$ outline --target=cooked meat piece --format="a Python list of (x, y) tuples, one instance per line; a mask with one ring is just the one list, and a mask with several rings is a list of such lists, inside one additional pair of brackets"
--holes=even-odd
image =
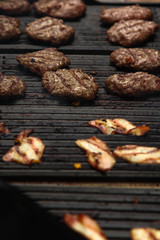
[(13, 15), (23, 15), (27, 13), (31, 10), (31, 6), (28, 0), (2, 0), (4, 1), (0, 1), (0, 12), (4, 14)]
[(31, 129), (27, 130), (25, 130), (21, 132), (15, 140), (15, 146), (14, 146), (4, 155), (3, 156), (2, 160), (6, 162), (17, 162), (17, 163), (29, 165), (33, 163), (40, 163), (45, 149), (45, 146), (41, 139), (34, 137), (29, 137), (29, 135), (34, 131)]
[(57, 18), (61, 18), (66, 19), (64, 18), (71, 19), (76, 18), (81, 16), (86, 10), (86, 6), (82, 0), (39, 0), (33, 4), (34, 7), (39, 14), (41, 14)]
[(0, 41), (2, 42), (12, 40), (20, 36), (21, 32), (20, 27), (20, 23), (18, 19), (12, 17), (8, 17), (3, 15), (0, 15)]
[(97, 222), (88, 216), (84, 214), (75, 215), (66, 213), (64, 216), (64, 221), (67, 225), (69, 227), (75, 231), (79, 233), (86, 238), (90, 240), (107, 240), (107, 238), (104, 233), (103, 231), (97, 223)]
[(105, 83), (108, 90), (113, 93), (123, 97), (137, 97), (152, 94), (158, 92), (160, 92), (160, 78), (152, 74), (148, 74), (147, 72), (134, 72), (136, 73), (120, 74), (116, 74), (112, 75), (106, 79)]
[(92, 138), (88, 139), (80, 139), (76, 141), (76, 144), (80, 147), (85, 151), (88, 158), (88, 163), (94, 168), (102, 172), (112, 169), (116, 162), (116, 161), (112, 153), (109, 148), (104, 141), (100, 140), (94, 136)]
[(57, 51), (57, 49), (55, 48), (48, 48), (46, 49), (30, 53), (28, 53), (17, 56), (17, 60), (20, 64), (24, 66), (32, 72), (34, 72), (40, 75), (41, 75), (47, 71), (54, 71), (60, 68), (62, 68), (67, 66), (70, 64), (70, 60), (61, 52)]
[(118, 133), (119, 134), (130, 134), (138, 136), (141, 136), (145, 134), (150, 129), (149, 127), (145, 125), (137, 126), (133, 124), (125, 119), (115, 118), (117, 119), (106, 119), (105, 121), (101, 119), (95, 120), (90, 121), (89, 124), (90, 126), (95, 127), (101, 130), (101, 132), (107, 135)]
[(94, 77), (85, 73), (80, 69), (68, 69), (70, 70), (64, 69), (60, 69), (55, 72), (47, 71), (42, 77), (42, 84), (44, 88), (48, 90), (49, 93), (53, 95), (57, 95), (61, 97), (66, 97), (74, 101), (90, 100), (94, 100), (98, 91), (98, 86), (95, 82)]
[(21, 97), (23, 96), (26, 88), (26, 85), (24, 81), (19, 78), (15, 76), (10, 75), (5, 75), (1, 73), (0, 74), (0, 99), (7, 99)]
[(123, 46), (128, 47), (129, 47), (140, 44), (147, 40), (149, 37), (150, 36), (154, 34), (157, 29), (158, 31), (158, 26), (155, 22), (142, 20), (130, 20), (126, 21), (121, 21), (116, 23), (106, 32), (108, 36), (109, 41), (113, 42), (114, 43), (118, 43)]
[(150, 164), (160, 164), (160, 151), (158, 148), (154, 147), (150, 147), (133, 145), (125, 145), (123, 146), (119, 146), (114, 150), (114, 154), (115, 156), (123, 159), (131, 163), (136, 164), (145, 164), (143, 163)]
[(136, 70), (145, 71), (149, 71), (154, 70), (158, 68), (160, 68), (160, 51), (158, 50), (151, 49), (133, 48), (121, 48), (112, 52), (110, 56), (110, 62), (119, 67), (124, 67), (131, 68)]
[(9, 129), (5, 127), (5, 123), (0, 122), (0, 133), (9, 133), (11, 131)]
[(57, 19), (49, 17), (43, 17), (45, 18), (38, 19), (26, 25), (26, 32), (29, 37), (35, 40), (38, 40), (44, 42), (48, 42), (54, 45), (60, 45), (69, 42), (73, 37), (75, 32), (73, 27), (69, 26), (70, 25), (65, 25), (61, 19)]
[(135, 228), (130, 231), (131, 239), (134, 240), (159, 240), (160, 238), (160, 230), (155, 229), (151, 228)]
[(104, 9), (101, 14), (101, 20), (105, 23), (110, 24), (121, 21), (121, 20), (125, 20), (138, 19), (147, 20), (152, 19), (153, 15), (151, 10), (150, 9), (146, 7), (142, 7), (137, 4), (137, 5), (121, 7), (117, 8)]

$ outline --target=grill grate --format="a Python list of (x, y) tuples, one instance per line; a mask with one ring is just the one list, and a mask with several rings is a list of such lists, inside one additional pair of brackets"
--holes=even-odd
[(65, 213), (69, 213), (78, 214), (83, 213), (87, 214), (96, 220), (104, 230), (108, 238), (116, 240), (121, 239), (130, 239), (129, 232), (131, 228), (140, 227), (151, 227), (159, 229), (160, 215), (160, 193), (159, 189), (145, 189), (137, 188), (133, 189), (113, 188), (89, 186), (77, 186), (79, 185), (72, 186), (68, 185), (40, 184), (13, 184), (18, 187), (22, 193), (24, 193), (50, 213), (55, 214), (61, 219), (62, 219)]
[[(102, 174), (89, 167), (84, 152), (76, 146), (75, 141), (79, 138), (88, 138), (94, 135), (107, 142), (112, 151), (117, 145), (128, 144), (138, 144), (159, 147), (160, 133), (159, 121), (160, 95), (154, 96), (145, 99), (127, 100), (121, 98), (107, 93), (104, 83), (106, 77), (112, 74), (121, 72), (109, 64), (109, 53), (119, 47), (109, 43), (106, 39), (105, 32), (105, 28), (100, 24), (99, 17), (101, 10), (101, 6), (88, 5), (87, 15), (78, 21), (74, 21), (68, 22), (76, 28), (76, 35), (74, 40), (71, 44), (58, 48), (62, 51), (71, 59), (71, 68), (81, 68), (86, 72), (93, 75), (100, 87), (97, 99), (91, 103), (83, 103), (78, 107), (74, 107), (70, 102), (51, 96), (42, 88), (40, 77), (33, 74), (19, 66), (16, 60), (16, 56), (20, 53), (37, 50), (50, 46), (33, 44), (23, 33), (19, 40), (13, 43), (0, 45), (0, 71), (6, 74), (12, 74), (20, 77), (25, 80), (27, 87), (26, 94), (24, 98), (10, 102), (1, 102), (0, 109), (0, 121), (6, 122), (6, 126), (12, 131), (9, 135), (0, 135), (0, 159), (5, 152), (13, 145), (13, 141), (19, 132), (26, 128), (33, 128), (35, 131), (34, 136), (40, 137), (46, 145), (46, 150), (44, 155), (43, 162), (39, 165), (27, 166), (23, 166), (13, 163), (5, 163), (0, 161), (0, 177), (8, 179), (16, 178), (23, 179), (46, 179), (66, 180), (70, 179), (83, 180), (103, 180), (107, 181), (124, 180), (136, 180), (148, 181), (159, 179), (160, 165), (145, 165), (139, 166), (135, 165), (131, 165), (117, 158), (117, 163), (113, 169), (109, 172)], [(88, 126), (88, 121), (99, 118), (114, 118), (116, 117), (123, 117), (137, 124), (149, 124), (151, 129), (147, 135), (142, 137), (114, 135), (116, 136), (106, 136), (102, 134), (96, 129)], [(142, 46), (160, 49), (160, 35), (158, 31), (155, 37)], [(151, 7), (154, 13), (156, 22), (160, 24), (160, 13), (158, 7)], [(33, 20), (33, 12), (31, 16), (20, 18), (23, 30), (26, 23)], [(73, 165), (76, 161), (82, 163), (82, 169), (78, 170), (74, 169)]]

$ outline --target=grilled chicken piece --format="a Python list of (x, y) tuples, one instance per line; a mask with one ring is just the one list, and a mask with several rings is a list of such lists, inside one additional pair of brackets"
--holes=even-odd
[(160, 164), (160, 151), (158, 148), (154, 147), (149, 147), (133, 145), (127, 145), (123, 146), (118, 146), (114, 151), (115, 156), (123, 159), (131, 163), (138, 164), (145, 164), (143, 163), (150, 164)]
[(8, 17), (3, 15), (0, 15), (0, 42), (9, 41), (19, 37), (21, 33), (20, 27), (20, 23), (18, 19), (12, 17)]
[(160, 230), (155, 229), (151, 228), (135, 228), (130, 231), (131, 237), (132, 240), (160, 240)]
[(64, 221), (67, 225), (68, 226), (75, 231), (79, 233), (86, 238), (90, 240), (107, 240), (107, 238), (104, 233), (103, 231), (97, 223), (97, 222), (88, 216), (84, 214), (74, 215), (69, 214), (65, 214), (64, 217)]
[(76, 144), (85, 151), (88, 158), (88, 163), (94, 168), (100, 171), (106, 171), (112, 169), (115, 164), (116, 161), (112, 153), (109, 148), (105, 143), (105, 142), (93, 136), (93, 137), (89, 139), (84, 139), (78, 140), (77, 139)]
[(121, 21), (116, 23), (111, 27), (107, 31), (108, 40), (114, 43), (117, 43), (123, 46), (128, 47), (129, 47), (141, 44), (142, 43), (145, 41), (158, 30), (158, 24), (154, 23), (156, 22), (141, 20), (129, 20), (125, 21), (123, 20)]
[(0, 99), (6, 99), (22, 97), (24, 94), (26, 87), (26, 85), (24, 81), (19, 78), (15, 76), (10, 75), (10, 76), (5, 75), (1, 73), (0, 74)]
[(64, 44), (70, 41), (73, 37), (75, 32), (73, 27), (68, 25), (65, 25), (63, 21), (63, 20), (50, 17), (42, 17), (44, 18), (37, 19), (27, 25), (25, 30), (28, 36), (33, 39), (36, 40), (44, 42), (48, 42), (56, 46)]
[(150, 128), (149, 127), (145, 125), (139, 126), (138, 127), (125, 119), (121, 119), (118, 118), (114, 119), (106, 119), (105, 121), (101, 119), (97, 120), (93, 120), (89, 122), (89, 125), (93, 127), (95, 127), (101, 130), (101, 132), (108, 135), (117, 133), (120, 134), (133, 134), (131, 135), (141, 136), (145, 134)]
[(34, 131), (31, 129), (27, 130), (25, 130), (21, 132), (15, 140), (15, 146), (14, 146), (4, 155), (3, 156), (2, 160), (6, 162), (16, 162), (22, 164), (29, 165), (33, 163), (40, 163), (41, 161), (41, 159), (45, 149), (45, 146), (41, 139), (34, 137), (29, 137), (29, 135)]
[(71, 19), (79, 17), (86, 11), (86, 6), (82, 0), (39, 0), (33, 4), (34, 7), (39, 14), (41, 14), (57, 18)]
[(98, 91), (98, 86), (95, 82), (94, 77), (85, 73), (80, 69), (68, 69), (70, 70), (64, 69), (60, 69), (55, 72), (46, 72), (42, 77), (42, 84), (45, 89), (48, 90), (49, 93), (53, 95), (57, 95), (64, 98), (66, 97), (74, 101), (81, 101), (85, 100), (89, 101), (94, 100)]
[(0, 133), (10, 133), (10, 130), (9, 129), (5, 127), (5, 123), (0, 122)]
[(125, 67), (134, 69), (139, 71), (150, 71), (160, 68), (160, 52), (159, 50), (151, 49), (133, 48), (121, 48), (112, 52), (110, 56), (110, 62), (115, 65), (119, 67)]
[(105, 84), (107, 89), (111, 92), (115, 94), (123, 97), (127, 97), (131, 98), (132, 97), (137, 97), (152, 94), (158, 92), (160, 92), (160, 78), (152, 74), (148, 74), (147, 72), (134, 72), (136, 73), (120, 74), (116, 74), (112, 75), (106, 79)]
[(58, 69), (58, 68), (62, 68), (67, 66), (70, 64), (70, 60), (61, 52), (60, 52), (55, 48), (48, 48), (46, 49), (30, 53), (28, 53), (17, 56), (17, 61), (22, 65), (28, 69), (32, 72), (34, 72), (40, 75), (41, 75), (47, 71), (54, 71)]
[(0, 12), (4, 14), (13, 15), (23, 15), (27, 13), (31, 10), (31, 6), (28, 0), (2, 0), (4, 1), (0, 1)]
[(146, 7), (142, 7), (137, 4), (137, 5), (121, 7), (117, 8), (104, 9), (101, 14), (101, 20), (105, 23), (110, 24), (121, 21), (121, 20), (125, 20), (138, 19), (147, 20), (152, 19), (153, 15), (152, 11), (148, 8)]

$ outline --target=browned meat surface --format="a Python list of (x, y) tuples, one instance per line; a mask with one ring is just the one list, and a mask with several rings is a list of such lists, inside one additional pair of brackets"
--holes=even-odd
[(106, 32), (108, 37), (108, 40), (114, 43), (118, 43), (123, 46), (128, 47), (129, 47), (143, 43), (145, 41), (152, 35), (158, 30), (158, 26), (155, 22), (142, 20), (130, 20), (126, 21), (121, 21), (116, 23)]
[(88, 100), (92, 100), (95, 98), (98, 91), (98, 86), (95, 82), (94, 78), (90, 75), (85, 74), (81, 69), (68, 69), (70, 70), (64, 69), (60, 69), (55, 72), (51, 72), (49, 71), (45, 73), (42, 77), (42, 84), (47, 91), (53, 95), (57, 95), (61, 97), (66, 97), (74, 101)]
[(33, 5), (39, 14), (41, 14), (53, 17), (60, 18), (66, 18), (71, 19), (79, 17), (86, 11), (86, 6), (82, 0), (40, 0), (36, 2)]
[(32, 72), (34, 72), (40, 75), (41, 75), (47, 71), (54, 71), (58, 69), (58, 68), (62, 68), (67, 66), (70, 64), (70, 60), (61, 52), (57, 51), (57, 49), (55, 48), (48, 48), (46, 49), (30, 53), (28, 53), (17, 56), (17, 61), (22, 65), (28, 69)]
[(121, 21), (121, 20), (125, 20), (138, 19), (147, 20), (152, 19), (153, 15), (151, 10), (150, 9), (146, 7), (142, 7), (137, 4), (137, 5), (121, 7), (117, 8), (104, 9), (101, 14), (101, 20), (105, 23), (110, 24)]
[(8, 17), (3, 15), (0, 15), (0, 40), (1, 42), (6, 41), (12, 40), (20, 36), (21, 32), (20, 27), (20, 23), (18, 19), (12, 17)]
[(5, 75), (1, 73), (0, 74), (0, 99), (7, 99), (12, 98), (19, 97), (23, 96), (26, 88), (26, 85), (24, 81), (17, 77), (11, 75), (9, 76)]
[(28, 13), (31, 9), (31, 8), (30, 4), (28, 0), (2, 0), (4, 1), (0, 1), (0, 12), (4, 14), (17, 15), (22, 15)]
[(54, 45), (60, 45), (69, 42), (73, 37), (75, 32), (73, 27), (69, 26), (70, 25), (65, 25), (61, 19), (57, 19), (50, 17), (44, 17), (40, 19), (37, 19), (34, 21), (26, 25), (26, 32), (29, 37), (35, 40), (43, 41), (44, 42), (48, 42)]
[(154, 70), (160, 67), (160, 51), (158, 50), (151, 49), (133, 48), (121, 48), (112, 52), (110, 56), (110, 62), (119, 67), (124, 67), (131, 68), (136, 70), (145, 71), (149, 71)]
[(152, 94), (158, 92), (160, 92), (160, 78), (152, 74), (148, 74), (147, 72), (135, 72), (137, 73), (120, 74), (116, 74), (112, 75), (106, 79), (105, 83), (108, 90), (111, 92), (120, 96), (132, 97), (136, 97), (145, 95)]

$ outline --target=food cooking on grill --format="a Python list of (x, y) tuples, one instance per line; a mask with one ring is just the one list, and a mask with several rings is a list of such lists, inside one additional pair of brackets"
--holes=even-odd
[(121, 7), (117, 8), (113, 8), (103, 9), (102, 13), (101, 14), (101, 20), (105, 23), (110, 24), (121, 21), (121, 20), (125, 20), (138, 19), (147, 20), (152, 19), (153, 15), (151, 10), (149, 8), (145, 7), (141, 7), (141, 6), (137, 4), (137, 5)]
[(121, 48), (112, 52), (110, 56), (110, 62), (116, 66), (121, 67), (131, 68), (140, 71), (151, 71), (160, 68), (160, 52), (159, 50), (151, 49), (133, 48)]
[(124, 97), (137, 97), (154, 94), (155, 93), (160, 92), (160, 78), (152, 74), (150, 74), (146, 72), (134, 72), (136, 73), (119, 74), (115, 74), (108, 77), (105, 82), (106, 87), (111, 93)]
[(129, 47), (141, 44), (142, 43), (145, 41), (158, 30), (158, 24), (152, 21), (140, 20), (129, 20), (125, 21), (123, 20), (121, 21), (116, 23), (111, 27), (107, 31), (108, 40), (114, 43), (117, 43), (123, 46), (128, 47)]
[(20, 28), (20, 24), (19, 20), (15, 18), (2, 15), (0, 15), (0, 42), (4, 42), (12, 40), (20, 36), (21, 32)]
[(160, 238), (160, 230), (159, 230), (152, 228), (135, 228), (130, 231), (131, 239), (134, 240), (159, 240)]
[(150, 164), (160, 164), (160, 151), (158, 148), (154, 147), (150, 147), (134, 145), (125, 145), (123, 146), (119, 146), (114, 150), (114, 154), (115, 156), (123, 159), (131, 163), (136, 164), (145, 164), (143, 163)]
[(133, 135), (140, 136), (144, 135), (150, 128), (146, 125), (137, 126), (125, 119), (115, 118), (117, 119), (106, 119), (105, 121), (102, 119), (95, 120), (89, 121), (89, 125), (93, 127), (97, 128), (103, 133), (107, 135), (118, 133), (119, 134), (129, 134)]
[(0, 99), (2, 99), (6, 100), (6, 99), (22, 97), (23, 96), (26, 89), (26, 85), (24, 81), (18, 77), (11, 75), (5, 75), (1, 73), (0, 74)]
[(0, 122), (0, 133), (9, 133), (10, 131), (6, 126), (5, 128), (5, 123)]
[(97, 222), (88, 216), (89, 215), (83, 214), (75, 215), (67, 213), (67, 214), (64, 215), (64, 221), (67, 225), (69, 227), (75, 231), (79, 233), (86, 238), (90, 240), (107, 240), (107, 237), (106, 237), (104, 232), (103, 231), (97, 223)]
[(48, 48), (46, 49), (30, 53), (22, 54), (18, 56), (17, 57), (17, 61), (22, 65), (28, 69), (32, 72), (34, 72), (40, 75), (41, 75), (47, 71), (54, 71), (58, 69), (59, 68), (67, 67), (70, 63), (70, 60), (61, 52), (60, 52), (55, 48)]
[(116, 162), (116, 160), (109, 148), (104, 141), (101, 140), (94, 136), (89, 139), (78, 139), (76, 142), (77, 145), (85, 151), (88, 158), (88, 162), (91, 166), (97, 170), (104, 172), (104, 171), (111, 170), (115, 164)]
[(29, 136), (33, 131), (33, 129), (28, 129), (30, 130), (25, 130), (19, 133), (16, 139), (15, 140), (15, 146), (14, 146), (5, 154), (3, 156), (2, 160), (6, 162), (17, 162), (17, 163), (29, 165), (33, 163), (40, 163), (45, 149), (45, 146), (41, 139), (34, 137), (29, 137)]
[(48, 71), (43, 74), (42, 79), (42, 84), (45, 89), (51, 94), (53, 95), (57, 95), (64, 98), (69, 98), (70, 100), (77, 101), (82, 101), (86, 100), (89, 101), (94, 100), (98, 91), (98, 84), (95, 83), (95, 78), (94, 80), (93, 76), (89, 75), (82, 71), (82, 69), (60, 69), (54, 72), (52, 71)]
[(4, 1), (0, 1), (0, 11), (2, 14), (17, 15), (22, 15), (27, 13), (31, 10), (31, 6), (28, 0), (2, 0)]
[(69, 42), (73, 37), (75, 32), (73, 27), (68, 25), (65, 25), (63, 21), (63, 20), (50, 17), (42, 17), (44, 18), (37, 19), (30, 23), (26, 25), (26, 32), (28, 36), (32, 39), (37, 40), (44, 42), (47, 42), (54, 45), (61, 45)]
[(64, 18), (71, 19), (80, 17), (86, 10), (86, 6), (83, 1), (84, 0), (39, 0), (33, 4), (34, 7), (39, 14), (45, 15), (57, 18)]

